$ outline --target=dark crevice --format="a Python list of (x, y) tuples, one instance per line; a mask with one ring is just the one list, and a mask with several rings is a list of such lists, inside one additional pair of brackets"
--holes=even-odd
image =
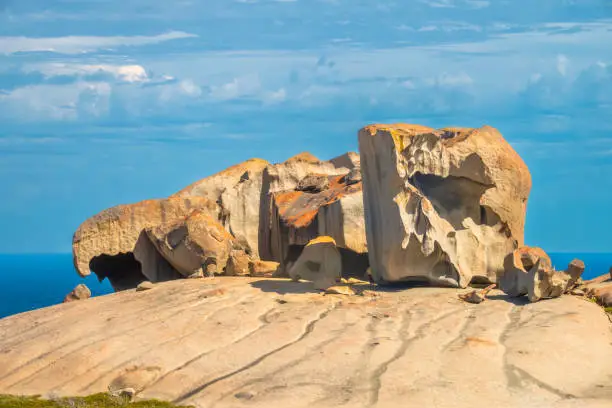
[(113, 255), (103, 254), (93, 258), (90, 262), (89, 268), (97, 275), (99, 280), (101, 281), (107, 278), (115, 291), (119, 291), (136, 288), (139, 284), (147, 279), (142, 272), (140, 263), (135, 258), (132, 252)]

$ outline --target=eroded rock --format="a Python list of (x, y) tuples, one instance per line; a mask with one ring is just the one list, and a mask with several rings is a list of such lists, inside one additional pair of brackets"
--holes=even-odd
[(64, 298), (63, 303), (66, 303), (74, 301), (87, 299), (91, 297), (91, 291), (87, 286), (83, 284), (79, 284)]
[(226, 270), (226, 276), (247, 276), (250, 274), (249, 265), (251, 261), (250, 256), (246, 252), (242, 250), (237, 250), (235, 249), (230, 251), (230, 255), (227, 263)]
[(551, 261), (549, 257), (541, 248), (533, 247), (521, 247), (508, 255), (505, 261), (505, 270), (499, 280), (499, 288), (512, 297), (527, 295), (531, 302), (535, 302), (543, 298), (559, 297), (565, 292), (571, 276), (563, 272), (557, 272), (553, 269)]
[(523, 243), (526, 204), (531, 187), (531, 178), (526, 165), (496, 129), (486, 126), (479, 129), (447, 128), (438, 130), (416, 125), (370, 125), (358, 132), (364, 188), (365, 217), (369, 255), (374, 278), (380, 282), (395, 282), (405, 280), (425, 280), (433, 284), (466, 287), (470, 281), (496, 282), (498, 274), (503, 273), (504, 257)]
[(159, 252), (178, 272), (187, 277), (202, 270), (205, 276), (212, 276), (223, 273), (234, 244), (234, 238), (218, 221), (205, 212), (196, 210), (183, 219), (168, 223), (164, 223), (154, 228), (149, 228), (145, 231)]
[(227, 169), (198, 181), (176, 193), (173, 197), (204, 197), (218, 204), (218, 211), (215, 216), (226, 229), (232, 233), (236, 241), (240, 243), (252, 256), (259, 257), (260, 202), (262, 194), (263, 174), (269, 163), (265, 160), (254, 158), (228, 168)]
[(152, 282), (148, 281), (143, 281), (136, 287), (136, 291), (145, 291), (150, 290), (154, 288), (154, 284)]
[(310, 241), (306, 246), (297, 260), (293, 265), (289, 271), (289, 275), (293, 280), (305, 279), (313, 282), (315, 289), (325, 290), (337, 284), (341, 278), (342, 266), (341, 255), (337, 248), (334, 239), (328, 236), (323, 236)]
[(92, 270), (101, 279), (107, 278), (116, 290), (134, 288), (143, 280), (168, 280), (176, 277), (176, 272), (166, 264), (159, 266), (155, 263), (163, 258), (151, 251), (151, 245), (142, 234), (145, 229), (184, 218), (195, 210), (216, 213), (218, 209), (216, 204), (205, 198), (199, 197), (176, 197), (167, 199), (142, 201), (134, 204), (116, 206), (101, 212), (87, 220), (76, 231), (73, 238), (73, 255), (75, 267), (81, 276), (88, 276)]
[(279, 264), (278, 262), (270, 261), (254, 260), (249, 263), (249, 275), (253, 277), (274, 277), (278, 272)]
[(304, 246), (313, 239), (319, 236), (329, 236), (333, 238), (338, 246), (344, 250), (341, 255), (346, 259), (345, 265), (351, 265), (350, 272), (363, 277), (369, 264), (366, 256), (358, 256), (367, 252), (364, 219), (362, 187), (361, 182), (347, 184), (346, 176), (338, 176), (328, 176), (329, 184), (328, 188), (317, 193), (308, 193), (300, 191), (286, 191), (273, 194), (272, 199), (272, 225), (271, 238), (273, 243), (274, 253), (281, 265), (281, 269), (287, 272), (300, 254)]

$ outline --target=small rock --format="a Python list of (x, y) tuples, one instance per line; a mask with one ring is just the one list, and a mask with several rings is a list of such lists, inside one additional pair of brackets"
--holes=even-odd
[(352, 169), (351, 169), (347, 175), (343, 177), (343, 182), (347, 185), (352, 185), (362, 181), (362, 175), (360, 167), (356, 167)]
[(225, 271), (227, 276), (248, 276), (250, 272), (249, 269), (249, 265), (251, 260), (248, 254), (243, 250), (235, 250), (230, 251), (230, 254)]
[(303, 178), (298, 184), (295, 191), (300, 191), (312, 193), (318, 193), (325, 190), (329, 188), (330, 183), (327, 175), (310, 174)]
[(137, 286), (136, 291), (144, 291), (149, 290), (154, 288), (154, 284), (152, 282), (148, 281), (143, 281)]
[(71, 293), (70, 293), (65, 297), (63, 302), (66, 303), (74, 301), (87, 299), (91, 297), (91, 292), (87, 286), (83, 284), (80, 284), (75, 287)]
[(578, 259), (575, 259), (570, 262), (565, 272), (569, 277), (567, 284), (567, 291), (571, 291), (578, 284), (585, 269), (585, 265), (584, 262)]
[(327, 288), (325, 291), (326, 294), (332, 294), (345, 295), (350, 296), (355, 295), (355, 293), (351, 287), (347, 286), (334, 286)]
[(468, 293), (462, 294), (459, 295), (459, 298), (465, 301), (470, 303), (477, 304), (482, 303), (486, 298), (487, 293), (497, 285), (493, 284), (481, 290), (474, 290)]
[(570, 294), (576, 296), (585, 296), (585, 292), (583, 290), (579, 289), (575, 289), (571, 290)]
[(280, 264), (277, 262), (256, 260), (249, 263), (249, 268), (250, 276), (255, 277), (271, 277), (275, 274), (278, 269)]
[(125, 388), (123, 389), (115, 390), (111, 392), (111, 396), (112, 395), (116, 397), (120, 397), (128, 399), (131, 402), (136, 394), (136, 390), (133, 388)]

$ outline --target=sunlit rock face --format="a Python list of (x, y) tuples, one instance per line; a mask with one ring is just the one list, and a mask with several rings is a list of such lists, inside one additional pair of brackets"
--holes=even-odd
[(380, 282), (394, 282), (408, 280), (423, 280), (435, 284), (466, 287), (472, 280), (495, 282), (504, 272), (504, 257), (523, 243), (526, 204), (531, 187), (531, 177), (526, 165), (496, 129), (486, 126), (479, 129), (447, 128), (438, 130), (418, 125), (370, 125), (358, 132), (363, 182), (364, 208), (368, 248), (373, 277)]

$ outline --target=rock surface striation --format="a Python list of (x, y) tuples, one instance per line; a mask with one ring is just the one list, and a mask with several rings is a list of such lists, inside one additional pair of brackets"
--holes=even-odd
[(476, 305), (459, 300), (460, 289), (416, 288), (402, 291), (378, 289), (367, 284), (352, 286), (361, 296), (321, 294), (310, 283), (276, 279), (220, 277), (211, 279), (188, 279), (156, 284), (153, 290), (138, 292), (132, 290), (17, 315), (0, 320), (0, 394), (86, 395), (109, 390), (133, 389), (137, 398), (155, 398), (198, 407), (358, 407), (412, 407), (606, 408), (612, 400), (612, 327), (601, 307), (570, 295), (538, 303), (516, 302), (497, 291), (490, 292), (486, 301)]

